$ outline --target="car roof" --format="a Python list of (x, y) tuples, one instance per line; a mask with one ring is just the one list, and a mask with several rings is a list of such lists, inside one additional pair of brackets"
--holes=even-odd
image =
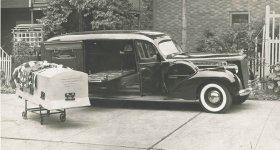
[(166, 34), (159, 32), (154, 31), (134, 30), (101, 30), (99, 31), (92, 31), (78, 32), (70, 33), (54, 37), (47, 40), (47, 42), (63, 42), (78, 41), (89, 40), (108, 39), (125, 39), (129, 40), (135, 39), (139, 39), (151, 41), (155, 38), (158, 37), (165, 36)]

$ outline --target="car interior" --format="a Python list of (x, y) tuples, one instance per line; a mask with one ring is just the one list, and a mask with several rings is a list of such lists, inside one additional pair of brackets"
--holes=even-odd
[(136, 90), (133, 92), (139, 92), (139, 77), (137, 73), (136, 58), (135, 53), (133, 49), (133, 40), (90, 40), (88, 41), (84, 41), (85, 57), (85, 72), (89, 74), (89, 82), (90, 86), (93, 90), (104, 91), (118, 92), (122, 91), (126, 92), (129, 90)]

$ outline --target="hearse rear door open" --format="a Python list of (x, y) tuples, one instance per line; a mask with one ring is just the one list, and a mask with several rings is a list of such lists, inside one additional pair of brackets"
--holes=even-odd
[(75, 70), (82, 71), (84, 71), (84, 57), (83, 42), (81, 41), (74, 41), (69, 42), (45, 42), (42, 46), (42, 55), (41, 53), (42, 58), (40, 59), (45, 60), (46, 60), (49, 62), (60, 64), (71, 68)]

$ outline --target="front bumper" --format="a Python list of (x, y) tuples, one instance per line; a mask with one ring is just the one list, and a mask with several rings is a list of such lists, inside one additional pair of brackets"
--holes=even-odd
[(252, 88), (245, 88), (247, 89), (243, 89), (239, 91), (239, 96), (243, 96), (248, 95), (252, 92)]
[(242, 96), (249, 95), (252, 91), (260, 89), (261, 84), (260, 83), (259, 77), (254, 78), (256, 79), (250, 80), (248, 82), (248, 88), (240, 90), (238, 94), (240, 95), (238, 96)]

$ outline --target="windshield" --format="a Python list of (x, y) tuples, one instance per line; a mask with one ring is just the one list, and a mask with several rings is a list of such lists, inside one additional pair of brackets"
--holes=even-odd
[(159, 43), (159, 48), (162, 53), (165, 57), (170, 55), (173, 54), (180, 54), (181, 52), (180, 48), (177, 48), (180, 46), (175, 44), (177, 43), (172, 42), (174, 41), (168, 40), (167, 41), (163, 41)]

